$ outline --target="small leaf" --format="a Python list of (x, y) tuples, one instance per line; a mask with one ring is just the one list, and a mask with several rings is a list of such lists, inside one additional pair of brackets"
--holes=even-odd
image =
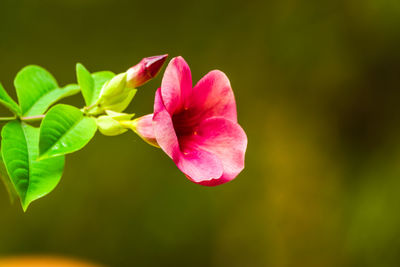
[(31, 65), (24, 68), (18, 73), (14, 81), (15, 86), (22, 111), (22, 114), (26, 116), (37, 115), (41, 114), (31, 114), (29, 111), (40, 98), (44, 95), (58, 87), (57, 83), (53, 76), (44, 69), (38, 66)]
[(18, 115), (20, 115), (21, 111), (19, 106), (18, 105), (8, 94), (3, 87), (1, 83), (0, 84), (0, 103), (2, 104), (15, 114)]
[(94, 80), (90, 73), (82, 64), (78, 63), (77, 63), (76, 67), (76, 71), (77, 79), (79, 85), (87, 107), (93, 104), (93, 96), (94, 92), (95, 84)]
[(96, 122), (94, 118), (85, 117), (80, 110), (72, 106), (61, 104), (59, 104), (50, 109), (43, 120), (40, 129), (40, 140), (39, 142), (40, 158), (52, 157), (74, 152), (84, 147), (93, 137), (97, 129)]
[(52, 191), (56, 186), (61, 178), (64, 166), (64, 157), (57, 157), (41, 161), (37, 161), (38, 154), (39, 130), (27, 124), (15, 120), (8, 123), (3, 127), (1, 134), (2, 138), (1, 145), (1, 152), (8, 173), (20, 198), (23, 209), (26, 210), (31, 202), (42, 197)]
[(8, 174), (2, 157), (0, 152), (0, 178), (4, 184), (7, 190), (10, 200), (11, 203), (14, 203), (15, 199), (19, 198), (18, 197), (18, 195), (12, 182)]
[(99, 98), (101, 90), (104, 84), (116, 75), (110, 71), (102, 71), (91, 74), (82, 64), (78, 63), (76, 66), (77, 78), (79, 84), (87, 107), (95, 104)]
[(14, 83), (21, 108), (22, 114), (24, 116), (33, 116), (42, 114), (53, 104), (61, 98), (75, 94), (80, 91), (77, 85), (69, 85), (63, 88), (59, 88), (57, 82), (51, 74), (44, 69), (38, 66), (31, 65), (22, 69), (17, 75), (14, 81)]

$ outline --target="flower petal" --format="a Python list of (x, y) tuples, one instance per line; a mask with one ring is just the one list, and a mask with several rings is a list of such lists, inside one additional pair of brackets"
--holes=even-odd
[(223, 167), (219, 158), (211, 153), (195, 147), (192, 149), (189, 147), (181, 150), (175, 131), (171, 116), (164, 105), (163, 100), (161, 97), (161, 91), (159, 88), (156, 93), (154, 108), (153, 127), (156, 139), (158, 144), (161, 148), (174, 162), (181, 171), (191, 180), (196, 183), (207, 181), (219, 177), (223, 174)]
[(176, 111), (183, 108), (187, 104), (188, 98), (191, 94), (192, 90), (192, 80), (191, 73), (190, 69), (188, 65), (182, 57), (176, 57), (171, 60), (166, 69), (162, 80), (161, 91), (162, 98), (165, 106), (169, 113), (172, 114)]
[(155, 136), (158, 144), (166, 154), (174, 160), (179, 158), (181, 154), (177, 137), (174, 128), (171, 116), (167, 110), (164, 104), (161, 94), (161, 89), (159, 88), (156, 92), (154, 105), (153, 126)]
[(247, 137), (243, 129), (238, 124), (220, 117), (213, 117), (202, 122), (194, 135), (184, 140), (181, 144), (181, 146), (195, 148), (209, 152), (218, 157), (223, 165), (223, 174), (216, 179), (201, 182), (200, 184), (208, 186), (213, 186), (225, 183), (235, 178), (244, 168), (244, 163), (245, 153), (247, 146)]
[(221, 162), (219, 158), (211, 153), (200, 149), (196, 149), (191, 151), (183, 152), (178, 160), (174, 160), (174, 161), (178, 168), (192, 181), (198, 183), (207, 182), (215, 178), (219, 178), (223, 173), (223, 167)]
[(155, 147), (159, 147), (157, 143), (153, 127), (153, 114), (150, 114), (143, 116), (134, 120), (132, 125), (135, 127), (131, 127), (141, 138), (149, 144), (155, 146)]
[(218, 70), (214, 70), (205, 75), (196, 85), (193, 90), (193, 93), (191, 98), (190, 107), (196, 110), (201, 114), (202, 119), (210, 118), (216, 116), (223, 117), (237, 123), (237, 114), (235, 98), (229, 80), (225, 74)]

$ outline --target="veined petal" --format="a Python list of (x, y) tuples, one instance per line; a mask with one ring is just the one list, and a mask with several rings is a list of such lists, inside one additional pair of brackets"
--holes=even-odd
[(245, 153), (247, 146), (247, 137), (243, 129), (236, 123), (221, 117), (216, 117), (205, 120), (201, 123), (194, 135), (181, 141), (181, 146), (195, 148), (198, 150), (202, 150), (207, 151), (218, 157), (223, 166), (223, 174), (215, 179), (201, 182), (202, 185), (213, 186), (228, 182), (236, 177), (244, 168), (244, 163)]
[(236, 104), (232, 88), (231, 89), (230, 81), (224, 73), (218, 70), (214, 70), (205, 75), (196, 85), (194, 88), (190, 103), (190, 108), (195, 110), (201, 115), (202, 119), (210, 118), (216, 116), (223, 117), (237, 123), (237, 115)]
[(154, 133), (158, 144), (161, 148), (168, 156), (174, 160), (179, 158), (181, 153), (179, 146), (178, 139), (175, 132), (174, 127), (171, 116), (167, 110), (164, 104), (163, 100), (161, 96), (161, 90), (160, 88), (156, 91), (154, 107), (153, 124)]
[(166, 69), (162, 80), (161, 91), (162, 98), (167, 111), (171, 114), (180, 109), (184, 108), (192, 91), (192, 81), (191, 72), (189, 67), (185, 60), (181, 57), (176, 57), (171, 60)]

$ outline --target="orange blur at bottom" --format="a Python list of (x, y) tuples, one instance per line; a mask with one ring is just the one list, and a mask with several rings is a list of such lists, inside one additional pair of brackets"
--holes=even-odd
[(60, 257), (33, 256), (18, 256), (14, 257), (11, 257), (0, 259), (0, 267), (102, 267), (99, 265), (93, 264), (78, 260), (72, 259), (68, 259)]

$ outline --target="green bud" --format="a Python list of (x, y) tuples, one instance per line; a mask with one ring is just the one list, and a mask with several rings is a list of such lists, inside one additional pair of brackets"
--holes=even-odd
[(125, 73), (121, 73), (112, 78), (112, 79), (104, 84), (101, 90), (100, 95), (99, 102), (100, 102), (104, 99), (119, 95), (124, 92), (126, 85), (126, 80), (127, 74)]
[(133, 119), (131, 118), (134, 117), (135, 114), (134, 113), (132, 114), (123, 113), (115, 112), (111, 110), (105, 110), (106, 114), (111, 117), (115, 120), (120, 121)]
[(127, 131), (127, 129), (120, 124), (121, 119), (122, 120), (130, 120), (134, 115), (135, 114), (131, 114), (119, 113), (107, 110), (106, 113), (109, 115), (104, 115), (97, 118), (96, 121), (99, 131), (103, 134), (107, 136), (113, 136), (121, 134)]
[(92, 107), (88, 108), (87, 113), (91, 115), (98, 115), (103, 113), (107, 110), (117, 112), (121, 112), (126, 109), (134, 97), (137, 90), (133, 88), (126, 88), (127, 83), (126, 80), (127, 73), (121, 73), (112, 78), (112, 79), (104, 84), (101, 90), (99, 99)]
[(125, 110), (128, 106), (132, 100), (135, 95), (137, 90), (135, 89), (126, 88), (123, 92), (118, 95), (104, 99), (99, 103), (101, 108), (104, 110), (110, 110), (116, 112), (121, 112)]
[(108, 116), (103, 116), (97, 117), (96, 121), (99, 131), (104, 135), (109, 136), (113, 136), (121, 134), (127, 131), (124, 127), (121, 126), (119, 122)]

